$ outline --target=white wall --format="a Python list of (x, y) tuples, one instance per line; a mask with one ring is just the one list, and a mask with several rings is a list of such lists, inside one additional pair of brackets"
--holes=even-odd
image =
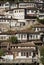
[(6, 40), (9, 38), (7, 35), (0, 35), (0, 40), (3, 40), (1, 39)]
[(4, 55), (6, 56), (2, 56), (2, 58), (10, 60), (13, 60), (13, 55)]
[(41, 39), (40, 38), (40, 34), (30, 34), (29, 36), (29, 40)]
[(16, 9), (12, 12), (14, 13), (14, 18), (19, 19), (24, 19), (24, 14), (25, 16), (24, 12), (25, 14), (24, 9)]
[(27, 34), (16, 34), (16, 35), (19, 41), (20, 40), (27, 40)]

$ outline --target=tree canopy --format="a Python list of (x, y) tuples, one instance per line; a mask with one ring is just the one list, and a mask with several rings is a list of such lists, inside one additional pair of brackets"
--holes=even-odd
[(0, 50), (0, 56), (3, 56), (4, 54), (4, 52), (1, 48)]
[(9, 38), (9, 41), (13, 43), (13, 44), (17, 44), (18, 42), (18, 41), (17, 37), (13, 36)]
[(44, 65), (44, 46), (41, 46), (40, 48), (41, 60), (42, 64)]
[(44, 24), (44, 19), (41, 19), (37, 18), (37, 21), (42, 24)]

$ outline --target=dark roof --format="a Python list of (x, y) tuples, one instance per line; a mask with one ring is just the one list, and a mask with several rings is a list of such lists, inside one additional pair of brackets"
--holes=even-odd
[(35, 44), (32, 42), (26, 42), (24, 43), (13, 44), (10, 44), (10, 46), (14, 46), (13, 47), (15, 46), (24, 47), (35, 47)]
[(18, 9), (25, 9), (23, 8), (15, 8), (6, 10), (4, 11), (12, 11)]
[(10, 50), (15, 52), (18, 51), (16, 52), (23, 51), (34, 51), (36, 49), (30, 48), (25, 49), (27, 48), (22, 49), (24, 48), (20, 48), (18, 49), (17, 47), (16, 49), (12, 49)]
[(6, 35), (10, 35), (19, 34), (39, 34), (41, 32), (36, 31), (38, 32), (36, 32), (32, 30), (16, 30), (14, 31), (9, 31), (0, 33), (0, 35), (4, 35), (2, 34)]
[(34, 42), (27, 42), (23, 43), (13, 44), (10, 42), (2, 42), (0, 45), (1, 46), (8, 46), (9, 45), (13, 47), (15, 46), (18, 47), (35, 47), (35, 46)]
[(16, 20), (18, 19), (12, 18), (0, 18), (2, 20)]
[(33, 27), (44, 28), (44, 24), (38, 23), (39, 24), (35, 24)]
[(35, 44), (39, 44), (43, 43), (43, 42), (39, 40), (40, 41), (34, 41)]
[(6, 16), (4, 14), (0, 14), (0, 16)]

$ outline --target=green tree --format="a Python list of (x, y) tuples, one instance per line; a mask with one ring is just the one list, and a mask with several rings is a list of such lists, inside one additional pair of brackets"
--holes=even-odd
[(1, 48), (0, 50), (0, 56), (3, 56), (4, 54), (4, 52)]
[(44, 46), (41, 46), (40, 49), (41, 59), (40, 59), (43, 65), (44, 65)]
[(13, 43), (14, 45), (14, 43), (17, 44), (18, 42), (18, 41), (17, 37), (13, 36), (9, 38), (9, 41)]
[(42, 24), (44, 24), (44, 19), (41, 19), (37, 18), (37, 21)]

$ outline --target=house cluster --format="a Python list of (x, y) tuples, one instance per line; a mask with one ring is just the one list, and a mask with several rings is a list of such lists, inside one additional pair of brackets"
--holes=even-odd
[[(38, 17), (41, 21), (41, 19), (44, 19), (44, 7), (43, 6), (44, 2), (41, 0), (39, 0), (35, 1), (37, 0), (32, 1), (28, 0), (30, 1), (28, 2), (24, 0), (24, 2), (17, 2), (19, 3), (13, 2), (0, 2), (0, 49), (4, 50), (4, 51), (6, 55), (1, 57), (7, 60), (9, 59), (10, 60), (15, 60), (15, 63), (31, 63), (29, 62), (34, 63), (36, 62), (39, 63), (38, 58), (40, 57), (40, 53), (38, 47), (35, 45), (43, 45), (44, 43), (44, 24), (39, 23), (37, 19)], [(18, 42), (16, 45), (14, 42), (14, 44), (10, 42), (8, 42), (9, 38), (11, 38), (12, 37), (17, 37), (18, 41)]]

